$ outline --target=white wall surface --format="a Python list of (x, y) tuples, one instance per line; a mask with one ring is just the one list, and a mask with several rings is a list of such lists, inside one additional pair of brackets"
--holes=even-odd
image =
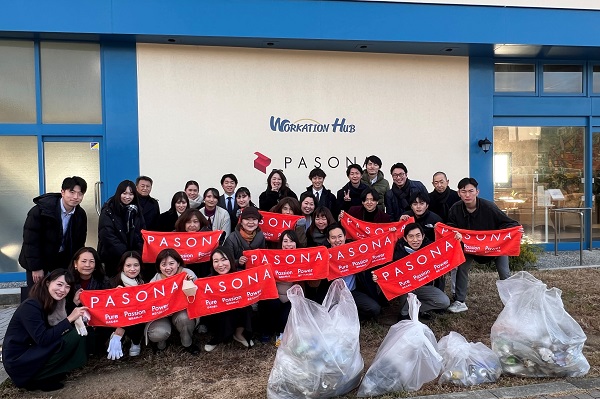
[(522, 7), (545, 8), (578, 9), (600, 10), (600, 5), (598, 0), (445, 0), (372, 0), (359, 0), (362, 1), (379, 1), (405, 3), (443, 4), (462, 5), (496, 6), (509, 7)]
[[(320, 162), (327, 175), (325, 186), (335, 192), (348, 181), (345, 173), (347, 157), (362, 164), (366, 156), (376, 153), (383, 161), (382, 170), (391, 183), (389, 168), (394, 162), (404, 162), (409, 168), (409, 178), (420, 180), (431, 190), (431, 175), (438, 170), (446, 171), (453, 186), (468, 173), (468, 59), (460, 57), (424, 56), (212, 47), (150, 44), (137, 44), (140, 147), (140, 172), (155, 179), (152, 195), (160, 200), (162, 212), (168, 209), (173, 193), (183, 189), (186, 181), (192, 179), (199, 181), (201, 192), (212, 186), (221, 190), (219, 179), (225, 173), (235, 172), (242, 186), (248, 186), (257, 205), (259, 194), (266, 188), (266, 175), (253, 167), (256, 151), (272, 159), (266, 173), (275, 168), (283, 168), (291, 188), (299, 195), (309, 185), (308, 172)], [(328, 133), (273, 132), (270, 126), (271, 115), (303, 124), (330, 124)], [(332, 123), (345, 117), (345, 125), (355, 125), (352, 133), (333, 133)]]

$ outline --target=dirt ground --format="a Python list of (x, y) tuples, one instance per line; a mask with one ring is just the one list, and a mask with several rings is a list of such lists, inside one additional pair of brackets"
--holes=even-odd
[[(154, 354), (151, 349), (145, 348), (140, 357), (110, 361), (104, 358), (90, 360), (84, 368), (73, 373), (69, 376), (64, 389), (50, 393), (24, 391), (17, 388), (8, 380), (0, 387), (0, 398), (83, 398), (87, 399), (164, 398), (200, 398), (223, 399), (243, 398), (249, 399), (266, 397), (266, 386), (276, 353), (273, 343), (265, 344), (257, 343), (253, 349), (247, 350), (237, 342), (221, 345), (211, 353), (203, 352), (198, 356), (192, 356), (186, 353), (175, 342), (162, 353)], [(600, 269), (576, 269), (565, 271), (544, 270), (531, 272), (550, 287), (560, 287), (565, 308), (588, 335), (584, 353), (591, 367), (588, 377), (600, 377), (600, 294), (598, 290)], [(467, 303), (470, 311), (459, 314), (443, 314), (427, 322), (438, 340), (451, 331), (459, 332), (470, 341), (480, 341), (490, 347), (490, 329), (502, 307), (495, 284), (497, 274), (489, 272), (472, 272)], [(364, 373), (368, 369), (389, 327), (378, 323), (368, 322), (361, 325), (361, 351), (365, 364)], [(479, 389), (547, 382), (552, 379), (532, 379), (503, 376), (497, 383), (473, 388)], [(400, 394), (405, 397), (469, 390), (464, 388), (439, 386), (435, 381), (427, 384), (417, 392)], [(397, 316), (398, 308), (396, 301), (384, 310), (383, 321), (393, 322)], [(196, 343), (202, 347), (210, 338), (206, 333), (196, 336)], [(343, 397), (356, 397), (356, 390)]]

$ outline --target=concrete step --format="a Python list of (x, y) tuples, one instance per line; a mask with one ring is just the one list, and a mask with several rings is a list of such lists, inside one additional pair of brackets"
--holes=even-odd
[(2, 288), (0, 291), (0, 306), (7, 306), (16, 305), (20, 304), (21, 300), (21, 288)]

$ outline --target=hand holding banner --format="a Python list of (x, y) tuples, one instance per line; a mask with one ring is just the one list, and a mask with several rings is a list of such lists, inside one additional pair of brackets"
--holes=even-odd
[(449, 233), (432, 243), (411, 254), (388, 265), (372, 272), (377, 276), (377, 282), (385, 296), (389, 300), (412, 291), (443, 275), (464, 262), (465, 258), (460, 243), (455, 237), (453, 233)]
[(190, 318), (194, 318), (227, 311), (233, 309), (245, 307), (264, 299), (274, 299), (279, 298), (271, 265), (259, 265), (253, 268), (231, 273), (198, 279), (194, 282), (198, 288), (195, 301), (188, 305), (188, 314)]
[(91, 317), (88, 325), (95, 326), (124, 327), (156, 320), (186, 308), (188, 304), (186, 297), (181, 290), (183, 281), (187, 274), (181, 273), (174, 276), (151, 283), (128, 287), (103, 290), (85, 290), (81, 292), (80, 299), (83, 305), (87, 306)]
[(401, 221), (389, 223), (375, 223), (363, 221), (352, 216), (347, 212), (343, 212), (343, 215), (340, 220), (341, 224), (345, 229), (349, 238), (357, 240), (376, 235), (389, 231), (395, 231), (397, 237), (396, 240), (402, 238), (405, 226), (415, 221), (414, 217), (411, 217), (405, 221)]
[(397, 240), (396, 232), (388, 231), (381, 234), (366, 238), (336, 247), (328, 249), (329, 255), (329, 273), (328, 280), (332, 280), (354, 274), (391, 261), (393, 258), (394, 247)]
[(273, 270), (276, 281), (289, 281), (291, 282), (309, 280), (316, 280), (327, 278), (329, 271), (328, 265), (329, 261), (329, 254), (327, 248), (323, 246), (303, 248), (284, 250), (277, 250), (259, 249), (242, 252), (248, 259), (246, 266), (247, 269), (263, 264), (270, 264)]
[(159, 252), (164, 249), (169, 248), (175, 249), (179, 253), (186, 264), (205, 262), (209, 260), (211, 252), (219, 245), (219, 239), (222, 233), (220, 230), (205, 232), (159, 232), (143, 230), (141, 231), (144, 241), (142, 259), (144, 263), (154, 263)]
[(279, 239), (282, 232), (286, 230), (294, 230), (297, 222), (305, 217), (303, 216), (291, 215), (287, 215), (263, 211), (258, 211), (263, 217), (259, 224), (266, 241), (274, 242), (278, 242)]
[(450, 231), (457, 231), (462, 234), (462, 240), (464, 244), (464, 252), (467, 254), (481, 256), (489, 256), (491, 257), (504, 255), (511, 256), (518, 256), (520, 253), (520, 246), (523, 230), (522, 226), (517, 226), (505, 229), (484, 231), (485, 230), (471, 230), (461, 229), (449, 226), (442, 223), (437, 223), (435, 229), (436, 239)]

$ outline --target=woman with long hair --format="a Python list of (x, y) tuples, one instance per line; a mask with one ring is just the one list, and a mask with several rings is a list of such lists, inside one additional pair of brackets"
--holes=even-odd
[[(303, 212), (300, 204), (296, 198), (286, 197), (279, 201), (269, 212), (278, 213), (289, 215), (295, 215), (302, 216)], [(299, 240), (299, 247), (303, 248), (307, 246), (306, 223), (306, 218), (301, 219), (296, 223), (295, 230)], [(268, 246), (269, 248), (273, 249), (277, 247), (276, 243), (272, 243), (270, 242)]]
[(231, 231), (234, 231), (239, 221), (239, 217), (245, 208), (250, 207), (258, 208), (252, 201), (251, 198), (251, 193), (247, 187), (241, 187), (237, 189), (235, 195), (236, 203), (238, 208), (235, 216), (234, 220), (231, 220)]
[(75, 308), (68, 316), (65, 308), (66, 298), (74, 282), (71, 273), (64, 269), (56, 269), (48, 274), (31, 288), (29, 296), (15, 311), (9, 323), (4, 337), (2, 358), (5, 370), (17, 387), (22, 387), (32, 390), (39, 389), (46, 391), (61, 389), (64, 385), (61, 381), (66, 377), (66, 373), (85, 364), (87, 360), (85, 338), (79, 335), (73, 324), (77, 319), (85, 314), (86, 307)]
[(219, 191), (215, 188), (209, 188), (203, 193), (204, 204), (205, 206), (199, 210), (209, 222), (210, 229), (214, 231), (219, 230), (223, 231), (224, 233), (221, 240), (221, 244), (231, 232), (230, 216), (227, 210), (218, 206), (219, 196)]
[(174, 194), (171, 201), (171, 205), (170, 209), (163, 213), (159, 215), (158, 221), (157, 225), (158, 231), (165, 232), (170, 232), (174, 231), (176, 222), (181, 215), (186, 210), (190, 208), (190, 203), (189, 199), (187, 195), (184, 191), (179, 191)]
[(259, 210), (268, 211), (282, 199), (287, 197), (291, 197), (297, 200), (298, 198), (296, 194), (288, 187), (287, 180), (282, 171), (278, 169), (273, 169), (267, 177), (267, 188), (259, 197)]
[(335, 220), (330, 210), (325, 207), (320, 206), (315, 209), (313, 216), (314, 219), (307, 232), (308, 246), (311, 247), (323, 245), (327, 245), (327, 239), (326, 228), (331, 224), (335, 223)]
[[(211, 231), (209, 223), (202, 213), (197, 209), (189, 208), (179, 218), (175, 224), (175, 231), (180, 232), (190, 232)], [(202, 263), (188, 264), (185, 266), (190, 269), (199, 277), (207, 277), (210, 273), (210, 262), (200, 262)]]
[(117, 265), (123, 253), (134, 250), (141, 252), (143, 245), (141, 230), (145, 228), (145, 223), (139, 205), (137, 190), (133, 181), (129, 180), (123, 180), (117, 187), (114, 196), (109, 199), (104, 205), (99, 217), (98, 234), (98, 251), (104, 265), (107, 276), (112, 277), (117, 274)]

